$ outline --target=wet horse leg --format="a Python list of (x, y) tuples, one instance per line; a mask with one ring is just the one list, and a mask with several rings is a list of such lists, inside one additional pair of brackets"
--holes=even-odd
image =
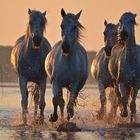
[(127, 105), (128, 103), (128, 98), (126, 94), (127, 89), (126, 91), (126, 85), (122, 82), (120, 82), (119, 85), (120, 90), (122, 98), (122, 102), (121, 113), (120, 115), (123, 117), (127, 117), (128, 115)]
[(77, 98), (78, 94), (77, 92), (71, 92), (70, 95), (69, 101), (67, 107), (67, 119), (69, 122), (70, 118), (72, 118), (74, 115), (74, 110), (75, 102)]
[[(134, 119), (137, 119), (133, 117), (136, 117), (136, 97), (137, 97), (138, 89), (137, 88), (134, 88), (131, 94), (132, 94), (132, 100), (130, 104), (130, 110), (131, 110), (131, 120), (130, 120), (130, 123), (133, 123), (134, 122)], [(136, 121), (136, 120), (135, 121)]]
[(22, 119), (24, 124), (28, 123), (27, 122), (26, 114), (28, 113), (27, 109), (28, 103), (28, 95), (27, 86), (27, 82), (26, 78), (25, 78), (21, 76), (20, 75), (19, 80), (20, 88), (22, 100), (21, 99), (22, 111)]
[(64, 108), (65, 102), (63, 98), (62, 88), (59, 93), (60, 95), (60, 101), (59, 105), (61, 114), (61, 118), (63, 121), (64, 117)]
[(44, 121), (44, 110), (46, 103), (45, 102), (45, 98), (46, 84), (46, 78), (42, 80), (39, 85), (40, 89), (40, 99), (39, 103), (40, 113), (40, 117), (41, 121)]
[(100, 100), (101, 106), (97, 116), (98, 119), (102, 119), (104, 114), (105, 114), (106, 110), (106, 99), (105, 88), (102, 82), (99, 82), (98, 85), (98, 87), (100, 95)]
[(57, 111), (58, 106), (60, 103), (60, 94), (59, 94), (61, 90), (61, 89), (58, 85), (58, 84), (53, 82), (52, 84), (53, 94), (53, 100), (52, 100), (54, 108), (53, 115), (52, 113), (49, 120), (52, 122), (54, 122), (58, 120), (58, 116)]
[(35, 104), (34, 111), (34, 118), (38, 117), (37, 116), (38, 107), (39, 103), (39, 89), (38, 85), (35, 85), (34, 88), (34, 92), (33, 90), (34, 94), (33, 92), (34, 96), (34, 106)]
[(117, 96), (115, 91), (114, 88), (110, 88), (109, 99), (109, 100), (111, 104), (111, 109), (110, 114), (111, 116), (115, 116), (117, 112), (117, 106), (118, 108), (117, 101)]

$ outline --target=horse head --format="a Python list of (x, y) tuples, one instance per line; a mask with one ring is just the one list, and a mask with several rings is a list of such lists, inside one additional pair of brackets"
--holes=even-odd
[(61, 15), (63, 19), (61, 25), (62, 42), (62, 47), (63, 53), (67, 53), (68, 54), (71, 47), (74, 46), (75, 43), (79, 40), (80, 36), (80, 29), (84, 28), (83, 27), (79, 22), (78, 20), (80, 17), (82, 11), (81, 11), (77, 14), (76, 15), (71, 13), (66, 14), (66, 13), (62, 7), (61, 11)]
[(119, 34), (119, 37), (122, 42), (124, 42), (129, 38), (127, 37), (131, 35), (134, 34), (134, 27), (136, 26), (133, 26), (137, 24), (135, 18), (136, 18), (136, 14), (134, 14), (130, 12), (125, 12), (127, 13), (124, 13), (121, 17), (119, 21), (119, 26), (118, 30)]
[(111, 55), (111, 51), (114, 45), (116, 44), (117, 40), (117, 25), (111, 23), (107, 23), (107, 22), (105, 19), (104, 26), (105, 24), (105, 29), (103, 33), (104, 33), (104, 37), (105, 49), (106, 55), (109, 56)]
[(33, 43), (33, 47), (35, 47), (39, 48), (42, 40), (45, 28), (46, 23), (46, 19), (45, 14), (46, 16), (46, 11), (42, 13), (40, 11), (32, 10), (29, 9), (28, 11), (29, 17), (29, 19), (27, 31), (27, 35), (28, 35), (31, 40), (32, 38)]

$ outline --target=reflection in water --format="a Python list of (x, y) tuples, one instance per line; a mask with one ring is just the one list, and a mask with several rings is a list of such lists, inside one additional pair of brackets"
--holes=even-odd
[(17, 140), (18, 139), (19, 140), (23, 140), (36, 139), (42, 139), (43, 137), (42, 132), (36, 130), (32, 131), (27, 129), (22, 129), (24, 130), (19, 130), (15, 131), (15, 132), (12, 137)]

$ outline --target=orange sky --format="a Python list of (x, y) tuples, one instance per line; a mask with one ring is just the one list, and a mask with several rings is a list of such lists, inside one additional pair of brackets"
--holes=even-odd
[[(45, 35), (48, 39), (52, 45), (60, 39), (61, 39), (60, 30), (60, 25), (61, 21), (60, 10), (63, 6), (66, 12), (78, 13), (82, 8), (83, 12), (79, 21), (84, 25), (86, 29), (87, 30), (83, 32), (84, 37), (82, 41), (84, 45), (87, 50), (99, 50), (104, 45), (103, 40), (104, 21), (106, 18), (108, 22), (117, 23), (119, 18), (120, 17), (122, 13), (130, 11), (131, 11), (138, 14), (136, 19), (138, 24), (140, 24), (140, 0), (1, 0), (0, 7), (0, 44), (3, 45), (14, 45), (15, 40), (21, 35), (25, 33), (26, 29), (26, 25), (28, 20), (28, 16), (27, 12), (28, 8), (44, 11), (45, 9), (47, 12), (48, 26), (47, 26)], [(136, 40), (140, 45), (140, 26), (136, 26)]]

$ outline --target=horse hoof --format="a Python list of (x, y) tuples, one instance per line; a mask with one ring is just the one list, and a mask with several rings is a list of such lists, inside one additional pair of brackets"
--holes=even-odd
[(103, 120), (103, 117), (104, 115), (100, 113), (99, 112), (96, 116), (97, 120)]
[(68, 115), (71, 119), (74, 115), (74, 110), (72, 109), (68, 109)]
[(128, 112), (126, 111), (122, 111), (124, 112), (121, 112), (120, 116), (121, 114), (121, 117), (127, 117), (128, 116)]
[(131, 114), (130, 120), (130, 124), (136, 123), (137, 122), (137, 118), (136, 114)]
[(98, 120), (102, 120), (103, 119), (105, 115), (105, 111), (101, 110), (96, 111), (97, 113), (96, 117)]
[(56, 122), (58, 119), (58, 115), (57, 114), (55, 115), (51, 114), (50, 117), (49, 121), (52, 122)]

